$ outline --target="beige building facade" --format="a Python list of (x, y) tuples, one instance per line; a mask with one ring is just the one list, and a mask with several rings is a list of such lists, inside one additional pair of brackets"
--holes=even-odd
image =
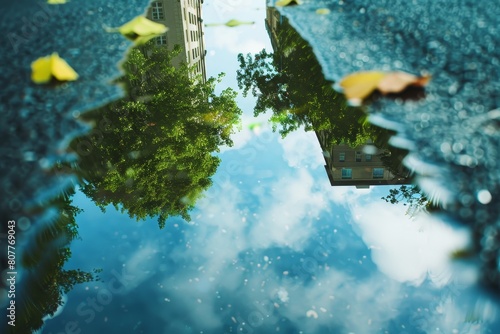
[(318, 131), (316, 134), (323, 152), (325, 163), (325, 169), (332, 186), (356, 186), (356, 188), (368, 188), (373, 185), (389, 185), (406, 184), (410, 183), (409, 175), (405, 173), (401, 165), (401, 173), (405, 176), (395, 175), (385, 165), (380, 156), (381, 151), (370, 143), (354, 148), (344, 144), (332, 145), (327, 131)]
[(204, 33), (203, 29), (202, 8), (203, 0), (162, 0), (158, 1), (152, 1), (147, 13), (147, 17), (151, 20), (161, 23), (168, 27), (168, 31), (160, 36), (155, 38), (154, 42), (158, 45), (164, 46), (172, 50), (175, 45), (179, 45), (183, 51), (172, 61), (174, 66), (184, 62), (194, 67), (194, 75), (200, 75), (204, 83), (206, 80), (205, 53)]

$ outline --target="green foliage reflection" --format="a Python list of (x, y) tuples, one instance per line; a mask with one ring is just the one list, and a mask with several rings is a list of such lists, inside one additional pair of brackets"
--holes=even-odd
[(231, 136), (242, 112), (235, 103), (236, 92), (228, 87), (219, 94), (215, 94), (215, 85), (221, 78), (211, 78), (204, 82), (203, 78), (193, 78), (191, 69), (185, 64), (175, 67), (170, 63), (176, 53), (150, 44), (145, 47), (133, 49), (123, 66), (127, 74), (118, 81), (126, 88), (127, 96), (119, 101), (103, 106), (86, 117), (95, 123), (98, 130), (74, 141), (71, 146), (81, 156), (77, 168), (83, 180), (82, 191), (103, 209), (110, 204), (138, 220), (148, 217), (157, 217), (160, 228), (164, 227), (166, 219), (171, 216), (180, 216), (190, 221), (189, 212), (205, 190), (211, 185), (211, 177), (215, 172), (221, 160), (212, 153), (218, 152), (221, 145), (232, 145)]
[(270, 119), (283, 137), (301, 127), (308, 131), (313, 130), (318, 131), (325, 130), (332, 131), (332, 145), (344, 143), (352, 147), (356, 147), (365, 143), (373, 137), (373, 129), (366, 122), (366, 116), (361, 109), (348, 106), (345, 99), (331, 88), (333, 83), (324, 79), (321, 67), (308, 43), (292, 28), (286, 19), (277, 27), (277, 37), (274, 53), (269, 53), (264, 50), (254, 55), (237, 55), (241, 67), (237, 72), (238, 87), (246, 94), (250, 93), (257, 98), (254, 114), (258, 115), (269, 110), (273, 113)]
[(75, 218), (82, 210), (72, 205), (71, 197), (75, 191), (70, 190), (47, 203), (47, 208), (58, 209), (59, 215), (52, 221), (42, 225), (23, 252), (21, 259), (23, 270), (22, 290), (17, 293), (16, 302), (17, 312), (14, 333), (30, 333), (42, 327), (44, 317), (52, 316), (63, 303), (63, 295), (73, 289), (74, 285), (99, 279), (95, 275), (101, 271), (96, 269), (92, 272), (87, 272), (80, 269), (65, 269), (65, 265), (72, 255), (69, 246), (71, 242), (79, 237)]

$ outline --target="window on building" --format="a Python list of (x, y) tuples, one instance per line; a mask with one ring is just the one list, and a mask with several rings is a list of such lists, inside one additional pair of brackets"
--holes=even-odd
[(154, 2), (151, 4), (152, 12), (152, 19), (155, 20), (164, 20), (163, 5), (161, 2)]
[(378, 179), (383, 178), (384, 176), (384, 168), (373, 168), (373, 178)]
[(156, 43), (156, 45), (167, 45), (167, 36), (163, 35), (156, 37), (155, 41)]
[(352, 169), (350, 168), (342, 168), (342, 179), (352, 179)]
[(357, 151), (359, 152), (356, 152), (356, 162), (361, 162), (362, 157), (361, 152)]
[(368, 161), (372, 161), (372, 155), (370, 154), (365, 154), (365, 161), (370, 162)]
[(345, 152), (341, 152), (340, 154), (339, 152), (339, 160), (340, 162), (344, 162), (345, 160)]

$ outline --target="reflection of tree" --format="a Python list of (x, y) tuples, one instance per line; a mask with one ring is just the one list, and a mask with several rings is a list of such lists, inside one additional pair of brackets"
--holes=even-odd
[(22, 264), (25, 269), (23, 273), (23, 287), (19, 292), (20, 297), (16, 298), (16, 307), (17, 311), (15, 333), (30, 333), (40, 328), (43, 324), (43, 318), (54, 314), (59, 306), (63, 304), (62, 295), (69, 292), (75, 284), (87, 282), (94, 280), (94, 274), (100, 271), (94, 269), (94, 273), (86, 272), (79, 269), (63, 269), (64, 265), (71, 257), (71, 252), (69, 245), (73, 239), (78, 238), (78, 227), (74, 217), (83, 210), (71, 205), (71, 197), (74, 192), (72, 191), (53, 200), (48, 206), (61, 210), (55, 221), (45, 224), (37, 231), (36, 236), (25, 250), (21, 259)]
[(280, 133), (284, 136), (302, 126), (307, 130), (329, 130), (334, 132), (332, 144), (338, 144), (342, 142), (354, 147), (364, 143), (370, 138), (372, 129), (365, 121), (365, 115), (361, 109), (347, 106), (345, 99), (332, 89), (332, 83), (325, 80), (320, 66), (308, 43), (285, 21), (279, 25), (277, 33), (279, 42), (274, 54), (263, 51), (255, 55), (237, 55), (241, 66), (237, 73), (238, 84), (245, 94), (249, 92), (258, 98), (254, 111), (256, 116), (269, 110), (273, 113), (271, 120), (280, 127)]
[(391, 204), (403, 203), (404, 206), (408, 206), (407, 213), (408, 215), (413, 216), (421, 211), (435, 209), (431, 201), (425, 195), (417, 185), (401, 185), (398, 189), (394, 188), (389, 190), (389, 195), (381, 198)]
[(103, 209), (110, 203), (137, 219), (158, 216), (159, 227), (163, 227), (168, 216), (179, 215), (189, 220), (189, 211), (205, 189), (211, 185), (211, 177), (221, 161), (211, 152), (219, 152), (219, 145), (232, 145), (230, 136), (241, 113), (234, 100), (237, 94), (229, 88), (217, 95), (214, 91), (217, 79), (212, 78), (205, 82), (191, 79), (189, 66), (172, 67), (170, 60), (176, 55), (166, 49), (149, 46), (142, 49), (133, 49), (123, 66), (127, 74), (119, 80), (127, 90), (127, 97), (98, 109), (89, 116), (98, 126), (98, 131), (74, 141), (71, 145), (80, 156), (78, 169), (84, 181), (82, 191)]
[(377, 146), (385, 148), (380, 155), (380, 159), (383, 164), (391, 173), (395, 178), (408, 179), (411, 173), (402, 163), (404, 157), (408, 154), (408, 150), (393, 147), (387, 145), (387, 139), (384, 143), (378, 139)]

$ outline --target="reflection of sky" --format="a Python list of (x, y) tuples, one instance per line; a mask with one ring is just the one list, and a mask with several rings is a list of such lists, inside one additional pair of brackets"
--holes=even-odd
[[(321, 151), (314, 134), (297, 131), (283, 140), (266, 126), (249, 130), (246, 125), (253, 122), (251, 99), (240, 99), (245, 112), (243, 130), (235, 136), (235, 147), (221, 150), (222, 163), (214, 179), (214, 184), (192, 214), (193, 222), (188, 224), (177, 218), (170, 219), (164, 230), (159, 230), (154, 219), (137, 223), (110, 207), (104, 214), (79, 192), (73, 202), (86, 211), (77, 217), (81, 239), (72, 244), (73, 256), (67, 266), (84, 269), (103, 268), (102, 281), (80, 285), (69, 293), (63, 312), (46, 324), (44, 333), (91, 333), (409, 333), (484, 333), (499, 328), (495, 308), (469, 285), (476, 273), (467, 266), (459, 267), (448, 260), (450, 252), (467, 244), (467, 233), (449, 227), (436, 219), (421, 216), (411, 220), (403, 213), (406, 208), (385, 203), (380, 198), (388, 193), (387, 187), (358, 190), (351, 187), (331, 187), (323, 167)], [(228, 17), (259, 22), (255, 26), (232, 29), (221, 27), (206, 31), (206, 41), (209, 52), (208, 70), (211, 75), (224, 71), (228, 73), (223, 85), (235, 87), (236, 52), (256, 52), (269, 44), (262, 23), (264, 12), (232, 6), (242, 1), (211, 1), (205, 7), (205, 22), (225, 21)]]
[[(264, 127), (258, 135), (252, 133), (249, 140), (240, 149), (226, 151), (213, 187), (192, 214), (194, 224), (188, 224), (179, 219), (171, 219), (164, 230), (159, 230), (154, 219), (138, 223), (110, 208), (104, 214), (79, 192), (74, 201), (86, 211), (78, 217), (82, 240), (73, 242), (73, 256), (68, 265), (84, 269), (103, 268), (102, 281), (78, 286), (68, 295), (68, 301), (62, 314), (47, 323), (47, 334), (68, 326), (78, 326), (83, 332), (130, 333), (262, 333), (276, 332), (293, 333), (393, 333), (424, 333), (438, 327), (445, 333), (481, 333), (495, 317), (495, 309), (481, 301), (467, 287), (471, 274), (449, 277), (453, 269), (445, 255), (467, 242), (466, 236), (436, 220), (417, 218), (410, 221), (404, 214), (404, 208), (385, 203), (380, 198), (387, 189), (360, 190), (330, 187), (322, 165), (310, 166), (287, 156), (287, 139), (281, 140)], [(310, 147), (307, 151), (322, 154), (318, 144), (307, 140), (309, 134), (297, 132)]]

